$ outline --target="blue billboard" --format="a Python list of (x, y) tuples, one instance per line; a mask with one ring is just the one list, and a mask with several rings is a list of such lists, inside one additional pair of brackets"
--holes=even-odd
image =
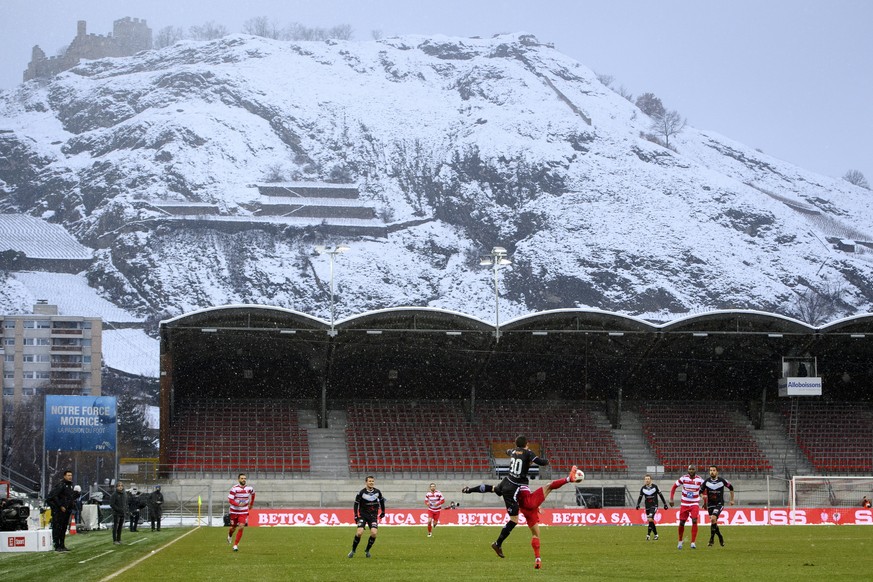
[(117, 422), (115, 397), (71, 396), (47, 395), (45, 405), (45, 450), (103, 452), (116, 452), (116, 432)]

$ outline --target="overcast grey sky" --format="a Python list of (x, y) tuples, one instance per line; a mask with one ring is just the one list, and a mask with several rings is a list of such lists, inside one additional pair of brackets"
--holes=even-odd
[(154, 33), (168, 25), (188, 27), (212, 20), (237, 33), (247, 19), (258, 16), (273, 16), (281, 26), (294, 22), (319, 28), (348, 23), (354, 29), (354, 40), (371, 40), (374, 29), (386, 36), (409, 34), (443, 34), (453, 36), (488, 36), (500, 32), (529, 32), (596, 71), (609, 75), (635, 95), (651, 91), (661, 98), (667, 108), (679, 110), (695, 128), (714, 131), (792, 163), (837, 178), (850, 169), (860, 170), (873, 185), (873, 20), (873, 0), (732, 0), (728, 2), (697, 0), (445, 0), (439, 2), (424, 0), (119, 0), (0, 0), (0, 89), (10, 89), (20, 82), (35, 43), (52, 56), (75, 37), (77, 20), (87, 20), (89, 33), (111, 33), (113, 20), (126, 16), (145, 18)]

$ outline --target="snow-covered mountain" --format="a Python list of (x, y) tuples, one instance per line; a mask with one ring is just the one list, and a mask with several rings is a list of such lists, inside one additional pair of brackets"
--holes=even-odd
[[(330, 262), (312, 251), (316, 244), (347, 243), (352, 249), (335, 260), (337, 317), (399, 305), (443, 307), (493, 321), (493, 273), (477, 261), (495, 245), (508, 248), (513, 264), (501, 271), (501, 319), (557, 307), (593, 307), (664, 320), (682, 313), (721, 308), (753, 308), (798, 316), (797, 296), (826, 291), (836, 299), (833, 317), (871, 311), (873, 300), (873, 196), (867, 190), (799, 168), (717, 134), (688, 126), (664, 147), (650, 140), (652, 119), (599, 81), (591, 70), (525, 33), (484, 39), (409, 36), (370, 42), (284, 42), (239, 35), (211, 42), (188, 41), (132, 57), (88, 62), (48, 82), (30, 82), (0, 94), (0, 185), (3, 211), (27, 213), (63, 224), (81, 243), (98, 250), (88, 280), (119, 306), (138, 314), (176, 314), (208, 306), (236, 303), (273, 304), (328, 318)], [(357, 183), (361, 202), (374, 208), (388, 236), (338, 234), (324, 224), (260, 224), (256, 210), (263, 197), (253, 185), (287, 181)], [(210, 220), (168, 219), (167, 203), (215, 208)]]

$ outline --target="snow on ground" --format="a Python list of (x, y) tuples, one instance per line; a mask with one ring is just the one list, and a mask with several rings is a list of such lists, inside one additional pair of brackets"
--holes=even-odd
[(31, 297), (30, 306), (35, 305), (37, 300), (46, 300), (49, 304), (58, 306), (59, 315), (94, 317), (99, 317), (105, 322), (127, 323), (143, 321), (141, 318), (122, 309), (100, 296), (95, 289), (89, 286), (84, 274), (67, 274), (35, 272), (12, 272), (12, 277), (23, 285)]
[[(52, 305), (57, 305), (59, 314), (70, 316), (99, 317), (103, 322), (103, 339), (102, 352), (104, 364), (112, 368), (131, 374), (155, 377), (159, 376), (159, 341), (150, 337), (141, 329), (113, 329), (113, 323), (139, 323), (143, 319), (116, 306), (102, 297), (88, 285), (84, 274), (65, 274), (41, 272), (15, 272), (10, 276), (25, 289), (24, 313), (29, 313), (38, 300), (45, 300)], [(16, 306), (11, 304), (5, 306), (10, 312), (16, 310)]]
[(102, 353), (104, 362), (106, 366), (131, 374), (153, 377), (159, 377), (159, 340), (149, 337), (144, 331), (133, 329), (122, 329), (116, 330), (104, 329)]

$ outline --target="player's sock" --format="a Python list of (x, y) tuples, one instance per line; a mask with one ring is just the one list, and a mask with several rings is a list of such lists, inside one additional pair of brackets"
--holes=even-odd
[(237, 531), (235, 538), (235, 542), (234, 545), (239, 545), (242, 536), (244, 531), (244, 528), (239, 528)]
[(653, 533), (653, 524), (652, 522), (648, 522), (647, 532), (647, 536)]
[(691, 533), (692, 539), (691, 538), (692, 544), (695, 543), (698, 531), (698, 524), (696, 523), (692, 523), (692, 535)]
[(372, 536), (370, 536), (366, 547), (366, 552), (369, 552), (371, 548), (375, 542), (376, 538)]
[(533, 537), (531, 540), (531, 545), (533, 549), (535, 556), (538, 560), (541, 556), (540, 555), (540, 539), (537, 537)]
[(685, 527), (684, 523), (683, 523), (678, 526), (678, 537), (680, 542), (683, 540)]
[(516, 522), (509, 520), (502, 529), (496, 542), (497, 546), (501, 546), (503, 542), (510, 534), (512, 530), (516, 525)]
[(552, 481), (549, 485), (549, 488), (552, 490), (558, 489), (564, 485), (568, 483), (569, 483), (568, 479), (567, 477)]
[(427, 527), (428, 533), (429, 534), (433, 533), (432, 532), (432, 526), (429, 522), (428, 525), (428, 529)]
[(653, 534), (656, 536), (658, 535), (657, 528), (654, 522), (652, 522), (651, 525), (651, 529)]
[(355, 535), (352, 547), (352, 552), (355, 552), (361, 539), (361, 536), (357, 535)]

